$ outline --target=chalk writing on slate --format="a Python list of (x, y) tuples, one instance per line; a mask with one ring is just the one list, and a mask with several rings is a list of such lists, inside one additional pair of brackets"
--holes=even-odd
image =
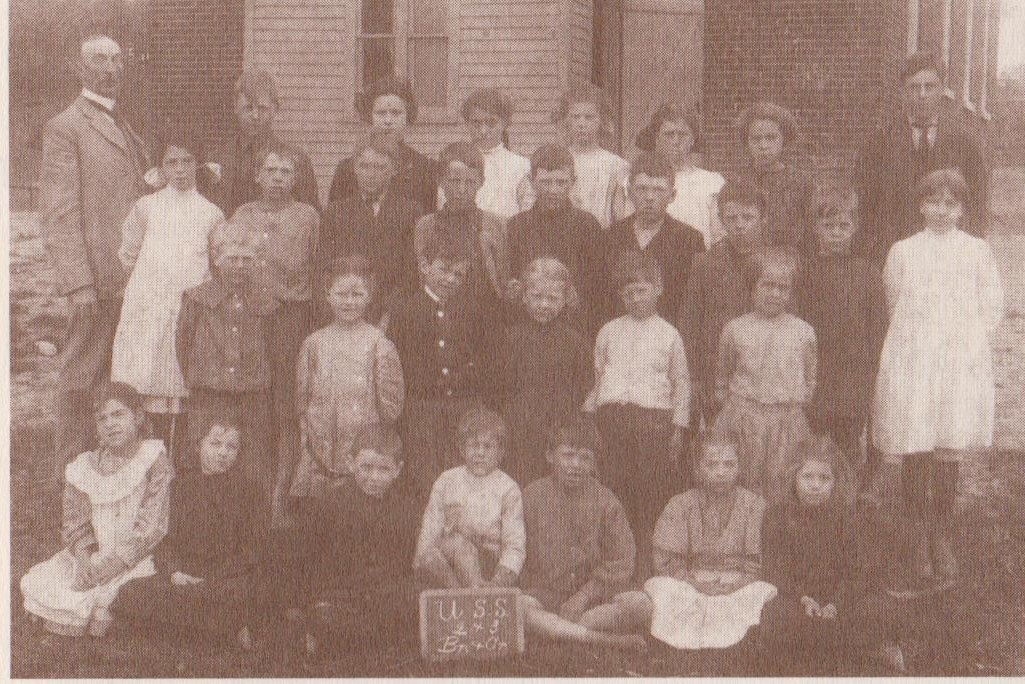
[(518, 588), (480, 588), (476, 589), (450, 589), (428, 590), (420, 594), (420, 623), (421, 653), (426, 660), (443, 661), (458, 659), (494, 659), (521, 653), (524, 649), (524, 630)]

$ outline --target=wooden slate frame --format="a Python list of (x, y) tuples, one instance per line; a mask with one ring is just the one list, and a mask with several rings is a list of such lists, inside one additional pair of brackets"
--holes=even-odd
[(455, 656), (446, 658), (430, 650), (428, 639), (429, 622), (427, 617), (426, 608), (432, 599), (449, 597), (469, 599), (507, 596), (512, 599), (513, 630), (515, 642), (507, 653), (490, 655), (476, 652), (464, 657), (468, 659), (494, 659), (518, 655), (523, 653), (525, 649), (524, 618), (522, 604), (520, 600), (521, 592), (516, 588), (487, 587), (475, 589), (466, 588), (452, 589), (434, 589), (422, 591), (419, 596), (419, 624), (421, 655), (426, 660), (434, 662), (445, 662), (459, 658)]

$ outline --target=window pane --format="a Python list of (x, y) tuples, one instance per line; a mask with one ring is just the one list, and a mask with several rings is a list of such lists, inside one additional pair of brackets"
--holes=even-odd
[(948, 67), (947, 82), (948, 87), (956, 93), (959, 99), (963, 91), (966, 67), (966, 55), (967, 3), (963, 0), (953, 0), (951, 7), (951, 33), (950, 62)]
[(921, 0), (920, 4), (918, 50), (930, 51), (941, 57), (943, 51), (944, 13), (944, 7), (947, 0)]
[(409, 12), (409, 32), (411, 36), (422, 35), (442, 35), (447, 34), (448, 15), (448, 3), (452, 0), (403, 0), (408, 2)]
[(972, 67), (973, 71), (971, 83), (971, 97), (973, 102), (982, 104), (982, 97), (983, 85), (987, 78), (987, 66), (989, 45), (986, 33), (989, 27), (987, 19), (988, 2), (981, 0), (976, 0), (974, 8), (972, 55)]
[(389, 37), (362, 39), (361, 64), (360, 70), (364, 88), (385, 76), (392, 76), (395, 72), (394, 47), (394, 39)]
[(389, 34), (393, 32), (394, 20), (394, 0), (362, 0), (361, 30), (362, 34)]
[(447, 102), (448, 66), (448, 40), (444, 38), (410, 38), (409, 43), (409, 70), (415, 97), (422, 106), (435, 107), (445, 107)]

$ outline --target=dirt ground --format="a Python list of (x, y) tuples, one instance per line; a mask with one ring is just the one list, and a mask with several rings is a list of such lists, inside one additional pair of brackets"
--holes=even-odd
[[(305, 671), (283, 632), (256, 657), (244, 657), (222, 644), (139, 635), (118, 627), (106, 640), (73, 640), (44, 634), (29, 624), (23, 611), (17, 581), (32, 565), (50, 556), (59, 546), (60, 503), (56, 488), (46, 483), (51, 472), (52, 388), (56, 357), (46, 355), (46, 342), (61, 347), (65, 312), (62, 301), (53, 294), (52, 276), (34, 214), (14, 214), (11, 229), (11, 331), (12, 365), (11, 536), (12, 674), (17, 677), (99, 677), (402, 676), (636, 676), (768, 674), (764, 664), (743, 649), (717, 653), (677, 653), (655, 647), (644, 654), (622, 654), (530, 644), (525, 657), (492, 666), (429, 668), (421, 662), (415, 644), (403, 649), (357, 651)], [(917, 610), (904, 642), (912, 675), (1025, 675), (1025, 383), (1025, 194), (1025, 169), (999, 169), (994, 175), (992, 246), (999, 262), (1006, 295), (1005, 319), (994, 338), (997, 382), (997, 447), (965, 464), (960, 490), (960, 553), (965, 562), (964, 575), (956, 592)], [(867, 664), (856, 673), (873, 674)]]

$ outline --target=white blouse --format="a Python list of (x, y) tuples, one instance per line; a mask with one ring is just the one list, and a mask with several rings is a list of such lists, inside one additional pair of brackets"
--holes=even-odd
[(676, 195), (666, 211), (670, 216), (696, 229), (704, 236), (706, 250), (721, 239), (723, 234), (719, 218), (716, 196), (726, 182), (721, 174), (694, 167), (677, 172), (675, 182)]

